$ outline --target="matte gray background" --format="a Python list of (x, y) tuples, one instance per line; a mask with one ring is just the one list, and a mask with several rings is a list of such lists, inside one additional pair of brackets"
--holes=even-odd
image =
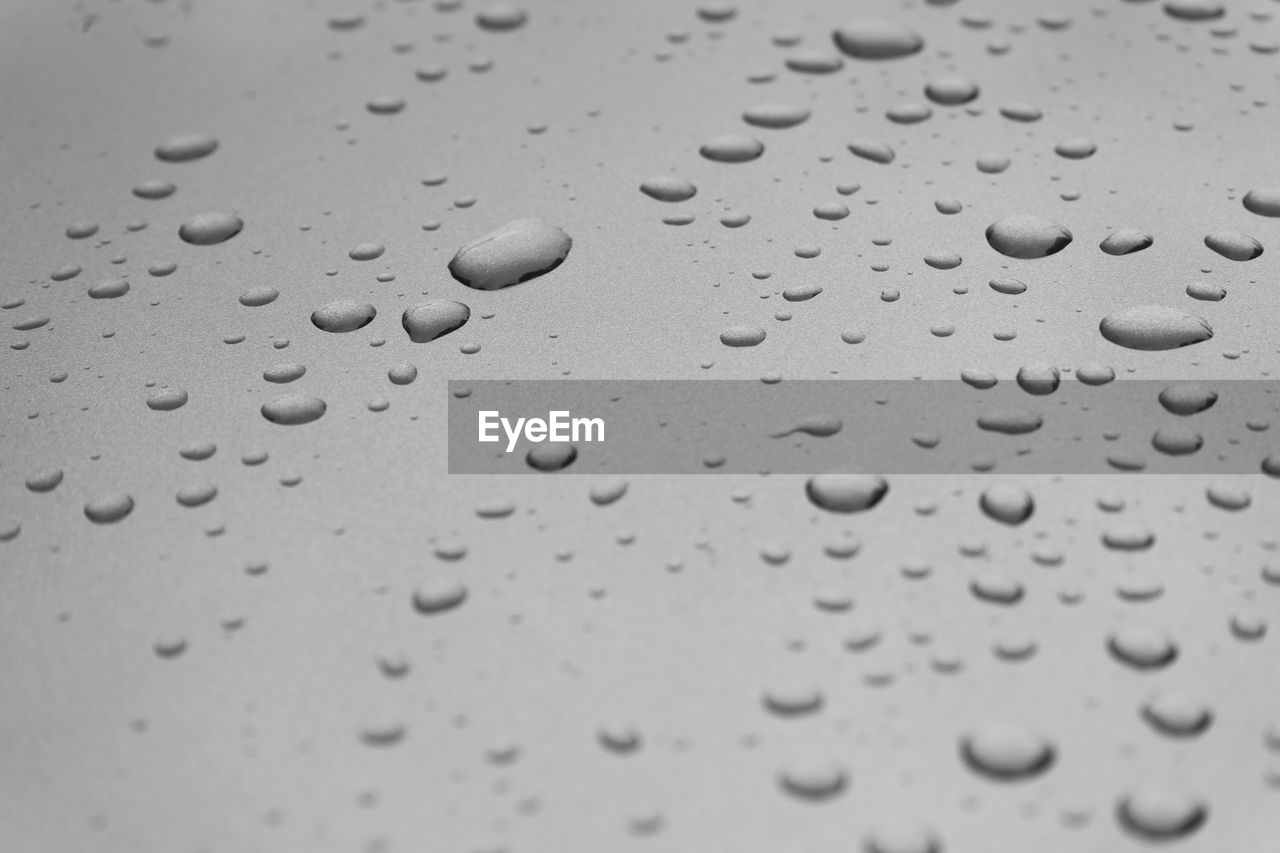
[[(870, 513), (836, 517), (806, 501), (803, 478), (633, 477), (622, 500), (598, 507), (584, 478), (458, 478), (445, 474), (445, 380), (453, 378), (951, 378), (971, 366), (1009, 378), (1023, 364), (1111, 364), (1123, 378), (1268, 378), (1277, 368), (1277, 223), (1241, 206), (1245, 190), (1277, 185), (1275, 2), (1231, 3), (1221, 20), (1186, 23), (1153, 2), (735, 3), (732, 21), (709, 24), (690, 1), (529, 0), (527, 24), (504, 34), (476, 27), (477, 3), (7, 0), (0, 11), (3, 279), (4, 361), (0, 418), (0, 735), (0, 847), (29, 851), (538, 850), (851, 850), (879, 823), (933, 831), (947, 851), (1148, 849), (1115, 820), (1117, 802), (1147, 785), (1182, 787), (1209, 807), (1208, 822), (1170, 850), (1265, 850), (1280, 834), (1276, 636), (1244, 641), (1230, 627), (1276, 617), (1277, 481), (1235, 477), (1253, 505), (1228, 513), (1206, 499), (1212, 479), (1034, 478), (1035, 515), (1011, 528), (982, 514), (980, 478), (900, 477)], [(559, 270), (500, 292), (474, 292), (450, 278), (445, 265), (459, 245), (526, 215), (563, 226), (575, 244)], [(831, 29), (855, 14), (897, 19), (924, 35), (921, 54), (815, 76), (787, 69), (786, 58), (810, 49), (832, 54)], [(1055, 744), (1055, 766), (1025, 783), (996, 784), (967, 769), (957, 749), (964, 732), (987, 723), (1029, 726)], [(1206, 317), (1216, 337), (1184, 350), (1136, 353), (1103, 340), (1097, 322), (1111, 311), (1144, 302), (1173, 305)], [(1016, 262), (991, 250), (982, 233), (997, 218), (1024, 211), (1066, 224), (1076, 241), (1051, 258)], [(1157, 690), (1178, 690), (1209, 703), (1215, 723), (1199, 738), (1169, 740), (1141, 719), (1140, 706)], [(1181, 651), (1172, 667), (1138, 674), (1107, 654), (1108, 633), (1135, 624), (1169, 632)], [(975, 80), (980, 98), (907, 127), (884, 114), (949, 72)], [(409, 342), (399, 312), (427, 298), (461, 299), (473, 309), (467, 326), (428, 345)], [(814, 754), (847, 772), (847, 790), (819, 804), (785, 794), (778, 776)], [(334, 336), (312, 326), (310, 312), (337, 298), (371, 302), (379, 316), (362, 330)], [(325, 399), (325, 417), (297, 428), (268, 423), (258, 407), (290, 389)], [(183, 244), (178, 225), (206, 210), (238, 213), (245, 230), (217, 247)], [(725, 132), (759, 137), (765, 156), (736, 166), (703, 160), (698, 146)], [(761, 101), (808, 106), (812, 118), (786, 131), (746, 127), (740, 114)], [(210, 133), (219, 150), (192, 163), (162, 164), (152, 149), (179, 133)], [(463, 606), (428, 617), (413, 610), (413, 589), (445, 580), (466, 584)], [(1205, 234), (1244, 230), (1267, 247), (1257, 260), (1236, 264), (1204, 247)], [(793, 720), (766, 711), (763, 694), (816, 686), (824, 708)], [(665, 206), (638, 191), (641, 180), (670, 172), (699, 186), (692, 201)], [(984, 571), (1018, 580), (1026, 594), (1014, 607), (979, 601), (968, 587)], [(135, 510), (117, 524), (91, 525), (84, 504), (112, 490), (132, 494)], [(1147, 230), (1155, 245), (1125, 258), (1102, 254), (1097, 243), (1121, 226)], [(899, 156), (887, 167), (853, 157), (844, 146), (856, 136), (889, 141)], [(600, 747), (601, 728), (639, 730), (643, 746), (625, 757)], [(760, 347), (727, 349), (718, 334), (742, 322), (769, 330)], [(306, 376), (284, 389), (262, 381), (263, 370), (285, 360), (306, 364)], [(1104, 533), (1140, 529), (1156, 537), (1141, 553), (1105, 547)], [(130, 189), (151, 177), (173, 180), (178, 192), (161, 202), (134, 198)], [(166, 384), (189, 392), (182, 409), (153, 412), (146, 398)], [(1098, 143), (1091, 159), (1066, 161), (1052, 149), (1071, 136)], [(195, 510), (176, 503), (177, 491), (207, 481), (219, 495)], [(132, 288), (120, 299), (88, 299), (88, 286), (126, 275)], [(1031, 125), (1003, 119), (998, 108), (1022, 100), (1045, 112)], [(47, 495), (25, 488), (26, 477), (55, 467), (66, 479)], [(785, 304), (780, 291), (812, 282), (825, 288), (814, 301)], [(249, 309), (237, 297), (260, 286), (280, 290), (273, 304)], [(387, 369), (408, 360), (421, 371), (415, 384), (392, 386)], [(986, 152), (1011, 157), (1007, 172), (985, 175), (973, 165)], [(849, 204), (851, 216), (833, 224), (811, 214), (829, 200)], [(188, 462), (178, 450), (199, 440), (217, 443), (212, 459)], [(1219, 303), (1188, 298), (1193, 280), (1224, 286)], [(934, 270), (922, 258), (946, 250), (964, 256), (958, 269)], [(370, 240), (387, 248), (375, 262), (351, 261), (348, 251)], [(871, 626), (881, 643), (856, 654), (843, 641)], [(396, 116), (366, 110), (382, 94), (406, 99)], [(1009, 274), (1029, 285), (1015, 298), (986, 285)], [(833, 560), (823, 545), (854, 537), (857, 556)], [(68, 224), (98, 222), (94, 237), (67, 239)], [(718, 223), (727, 209), (752, 215), (740, 230)], [(395, 746), (369, 746), (366, 736), (401, 730)], [(435, 84), (414, 77), (430, 64), (449, 71)], [(957, 216), (934, 210), (944, 196), (965, 204)], [(362, 25), (337, 32), (327, 22), (354, 14)], [(84, 271), (60, 283), (49, 274), (70, 263)]]

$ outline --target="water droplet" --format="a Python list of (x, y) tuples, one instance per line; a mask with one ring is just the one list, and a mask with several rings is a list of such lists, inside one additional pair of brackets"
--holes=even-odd
[(1164, 841), (1182, 838), (1191, 834), (1204, 824), (1208, 816), (1208, 806), (1200, 799), (1179, 789), (1152, 784), (1144, 786), (1121, 798), (1116, 809), (1117, 819), (1123, 829), (1142, 839), (1152, 841)]
[(96, 496), (84, 505), (84, 515), (91, 521), (97, 524), (106, 524), (118, 522), (130, 514), (134, 507), (134, 501), (129, 494), (122, 492), (110, 492)]
[(694, 197), (697, 191), (695, 185), (686, 180), (670, 176), (661, 176), (644, 180), (640, 186), (640, 190), (646, 195), (656, 200), (672, 203), (685, 201)]
[(279, 295), (279, 291), (271, 287), (261, 287), (252, 289), (246, 292), (239, 297), (240, 304), (249, 307), (262, 307), (275, 301)]
[(941, 840), (929, 829), (924, 825), (902, 817), (884, 819), (873, 827), (864, 838), (863, 846), (866, 853), (942, 853), (943, 847)]
[(983, 512), (992, 519), (1008, 525), (1018, 525), (1030, 518), (1034, 511), (1034, 500), (1032, 494), (1022, 487), (1009, 484), (1000, 484), (989, 487), (982, 492), (979, 503)]
[(1003, 277), (990, 280), (989, 285), (994, 291), (1007, 295), (1018, 295), (1024, 293), (1027, 288), (1026, 284), (1019, 280), (1007, 277)]
[(1100, 249), (1108, 255), (1117, 256), (1132, 254), (1143, 250), (1153, 245), (1153, 238), (1144, 232), (1134, 229), (1118, 229), (1107, 236), (1100, 244)]
[(1211, 724), (1213, 717), (1212, 708), (1202, 700), (1178, 692), (1164, 691), (1155, 695), (1144, 704), (1141, 711), (1143, 719), (1159, 733), (1172, 737), (1188, 737), (1203, 733)]
[(197, 215), (187, 220), (180, 226), (179, 235), (184, 242), (194, 245), (207, 246), (222, 243), (236, 236), (244, 227), (243, 221), (236, 215), (224, 213), (210, 212)]
[(52, 468), (33, 473), (25, 481), (26, 488), (35, 493), (48, 493), (57, 487), (63, 481), (64, 475), (62, 469)]
[(1060, 373), (1055, 367), (1043, 363), (1021, 366), (1016, 375), (1016, 381), (1019, 387), (1027, 393), (1037, 396), (1044, 396), (1054, 393), (1060, 385)]
[(1014, 215), (990, 225), (986, 231), (986, 239), (995, 250), (1006, 256), (1021, 259), (1043, 258), (1055, 254), (1065, 248), (1072, 240), (1072, 233), (1063, 226), (1035, 216), (1027, 215)]
[(889, 483), (878, 475), (829, 473), (810, 477), (806, 484), (806, 494), (811, 503), (821, 509), (839, 513), (850, 513), (866, 511), (876, 506), (889, 491)]
[(357, 330), (371, 323), (376, 315), (376, 310), (373, 305), (352, 300), (337, 300), (327, 304), (311, 313), (311, 323), (320, 330), (333, 333), (344, 333)]
[(287, 394), (262, 405), (261, 412), (264, 417), (273, 423), (284, 425), (298, 425), (312, 422), (324, 415), (327, 405), (321, 398), (302, 394)]
[(855, 139), (847, 144), (848, 151), (859, 157), (877, 163), (886, 165), (892, 163), (896, 156), (894, 151), (888, 144), (868, 139)]
[(518, 284), (551, 272), (565, 260), (572, 246), (572, 238), (560, 228), (532, 218), (515, 220), (462, 246), (449, 263), (449, 270), (455, 279), (472, 288), (482, 290), (495, 290)]
[(468, 306), (457, 301), (438, 299), (422, 303), (412, 308), (405, 310), (402, 316), (402, 325), (412, 341), (416, 343), (425, 343), (444, 336), (460, 328), (468, 322), (471, 312)]
[(1172, 307), (1156, 305), (1144, 305), (1126, 309), (1113, 313), (1102, 320), (1099, 328), (1103, 337), (1113, 343), (1131, 349), (1152, 351), (1172, 349), (1196, 344), (1211, 339), (1214, 333), (1207, 321), (1195, 315)]
[(752, 347), (758, 345), (766, 339), (766, 333), (763, 328), (744, 324), (733, 326), (721, 332), (719, 337), (722, 344), (731, 347)]
[(306, 372), (306, 367), (299, 363), (279, 363), (266, 368), (262, 374), (264, 380), (276, 384), (286, 384), (301, 378)]
[(391, 382), (396, 385), (402, 386), (410, 384), (417, 378), (418, 370), (416, 366), (410, 363), (402, 363), (392, 367), (388, 371), (388, 377)]
[(141, 182), (133, 188), (132, 193), (135, 197), (146, 200), (160, 200), (171, 196), (176, 190), (176, 186), (171, 182), (159, 179), (149, 179)]
[(1223, 17), (1226, 11), (1224, 6), (1214, 0), (1168, 0), (1162, 5), (1166, 14), (1173, 18), (1186, 21), (1204, 21), (1217, 19)]
[(1058, 143), (1055, 147), (1055, 153), (1067, 159), (1084, 159), (1093, 155), (1097, 149), (1097, 144), (1086, 138), (1071, 138)]
[(1042, 735), (1022, 726), (988, 724), (962, 737), (960, 744), (961, 755), (968, 767), (986, 778), (1002, 781), (1015, 781), (1033, 778), (1047, 771), (1055, 761), (1056, 751), (1052, 743)]
[(1114, 659), (1132, 668), (1139, 670), (1150, 670), (1162, 668), (1174, 662), (1178, 655), (1178, 648), (1169, 636), (1153, 629), (1140, 626), (1126, 626), (1112, 633), (1107, 641), (1107, 647)]
[(526, 456), (526, 463), (533, 469), (544, 472), (552, 472), (565, 469), (575, 461), (579, 453), (573, 444), (565, 443), (553, 443), (551, 444), (539, 444), (529, 450)]
[(1248, 191), (1243, 198), (1243, 204), (1246, 209), (1258, 215), (1270, 217), (1280, 217), (1280, 188), (1271, 187), (1267, 188), (1259, 188)]
[(759, 158), (764, 152), (764, 145), (757, 140), (745, 136), (734, 134), (726, 134), (712, 139), (703, 144), (699, 150), (703, 157), (714, 162), (725, 163), (745, 163)]
[(848, 778), (843, 767), (832, 759), (816, 756), (794, 760), (786, 765), (779, 774), (778, 780), (781, 787), (785, 792), (799, 799), (818, 802), (831, 799), (844, 791), (848, 783)]
[(848, 21), (833, 31), (833, 40), (842, 53), (852, 58), (868, 60), (879, 60), (905, 57), (921, 51), (925, 43), (918, 33), (900, 24), (882, 19), (860, 18)]
[(350, 259), (363, 262), (374, 260), (382, 256), (385, 251), (385, 246), (379, 243), (369, 242), (359, 244), (348, 252)]
[(468, 595), (467, 587), (459, 580), (447, 578), (437, 578), (420, 583), (415, 589), (412, 596), (413, 607), (419, 613), (425, 615), (433, 615), (451, 610), (461, 605), (466, 599)]
[(186, 390), (171, 387), (158, 390), (149, 395), (145, 404), (154, 411), (173, 411), (185, 405), (189, 399)]
[(1205, 245), (1220, 255), (1231, 260), (1241, 262), (1249, 261), (1262, 255), (1264, 250), (1262, 246), (1256, 239), (1241, 232), (1229, 231), (1218, 231), (1208, 234), (1204, 239)]
[(87, 293), (92, 299), (107, 299), (118, 298), (128, 293), (130, 286), (127, 280), (121, 279), (109, 279), (96, 283), (88, 288)]
[(761, 103), (753, 106), (744, 111), (742, 118), (747, 124), (758, 127), (773, 129), (784, 129), (796, 126), (806, 121), (810, 116), (810, 110), (802, 107), (781, 103)]
[(966, 78), (956, 75), (948, 75), (931, 81), (926, 85), (924, 91), (927, 98), (937, 104), (947, 106), (956, 106), (971, 102), (977, 98), (979, 94), (978, 86)]
[(499, 2), (489, 4), (477, 12), (475, 19), (476, 23), (481, 29), (493, 32), (505, 32), (517, 29), (526, 23), (528, 16), (525, 10), (512, 4)]
[(154, 151), (154, 156), (159, 160), (170, 163), (178, 163), (187, 162), (203, 158), (213, 153), (218, 148), (218, 141), (210, 136), (202, 134), (185, 134), (172, 137), (161, 143)]

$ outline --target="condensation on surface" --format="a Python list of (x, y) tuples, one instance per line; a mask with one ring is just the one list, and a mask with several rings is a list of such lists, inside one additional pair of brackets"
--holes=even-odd
[[(793, 2), (370, 0), (15, 0), (0, 15), (4, 362), (0, 393), (0, 733), (0, 848), (36, 851), (389, 851), (688, 850), (1046, 851), (1245, 850), (1280, 836), (1280, 723), (1275, 623), (1280, 607), (1280, 442), (1249, 477), (774, 476), (563, 478), (564, 451), (530, 458), (537, 475), (450, 477), (445, 470), (447, 379), (938, 379), (1014, 383), (1050, 402), (1059, 377), (1205, 383), (1169, 392), (1161, 452), (1198, 453), (1196, 418), (1216, 379), (1272, 379), (1280, 366), (1276, 83), (1280, 33), (1275, 2)], [(1012, 411), (987, 425), (1013, 443), (1034, 424)], [(939, 434), (905, 424), (902, 435), (927, 448)], [(1280, 429), (1260, 418), (1237, 426), (1253, 435)]]

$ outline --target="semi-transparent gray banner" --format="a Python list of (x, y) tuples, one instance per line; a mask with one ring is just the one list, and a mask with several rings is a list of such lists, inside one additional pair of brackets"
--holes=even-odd
[(1173, 381), (1119, 380), (1099, 384), (1060, 379), (1052, 373), (1004, 381), (972, 376), (967, 380), (810, 380), (769, 383), (745, 380), (581, 380), (449, 381), (449, 472), (460, 474), (569, 473), (588, 474), (811, 474), (833, 471), (892, 474), (987, 472), (1006, 474), (1280, 474), (1280, 434), (1270, 428), (1280, 410), (1277, 380)]

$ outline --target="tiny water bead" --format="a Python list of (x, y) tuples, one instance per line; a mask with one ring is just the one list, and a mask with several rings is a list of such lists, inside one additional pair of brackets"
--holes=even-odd
[(1113, 343), (1130, 349), (1151, 351), (1168, 350), (1192, 345), (1212, 339), (1214, 332), (1206, 320), (1183, 310), (1164, 305), (1143, 305), (1121, 310), (1107, 316), (1100, 323), (1099, 328), (1103, 337)]
[(234, 214), (215, 212), (209, 212), (196, 215), (185, 221), (179, 228), (179, 237), (188, 244), (200, 246), (216, 245), (227, 241), (239, 234), (244, 226), (244, 221)]
[(171, 196), (176, 190), (176, 186), (171, 182), (160, 179), (149, 179), (141, 182), (133, 188), (132, 193), (135, 197), (146, 200), (160, 200)]
[(332, 333), (346, 333), (360, 329), (372, 322), (376, 315), (376, 310), (373, 305), (352, 300), (336, 300), (316, 309), (311, 315), (311, 322), (318, 329)]
[(438, 299), (425, 302), (405, 310), (402, 316), (402, 325), (411, 340), (416, 343), (426, 343), (444, 336), (459, 329), (469, 321), (471, 314), (470, 308), (466, 304), (451, 300)]
[(999, 254), (1018, 259), (1035, 259), (1042, 258), (1058, 253), (1073, 241), (1072, 233), (1063, 226), (1045, 219), (1030, 215), (1016, 215), (994, 222), (985, 232), (987, 241)]
[(460, 247), (448, 265), (449, 272), (456, 280), (469, 287), (480, 290), (495, 290), (519, 284), (549, 273), (565, 261), (572, 246), (572, 238), (560, 228), (535, 218), (525, 218), (513, 221)]

